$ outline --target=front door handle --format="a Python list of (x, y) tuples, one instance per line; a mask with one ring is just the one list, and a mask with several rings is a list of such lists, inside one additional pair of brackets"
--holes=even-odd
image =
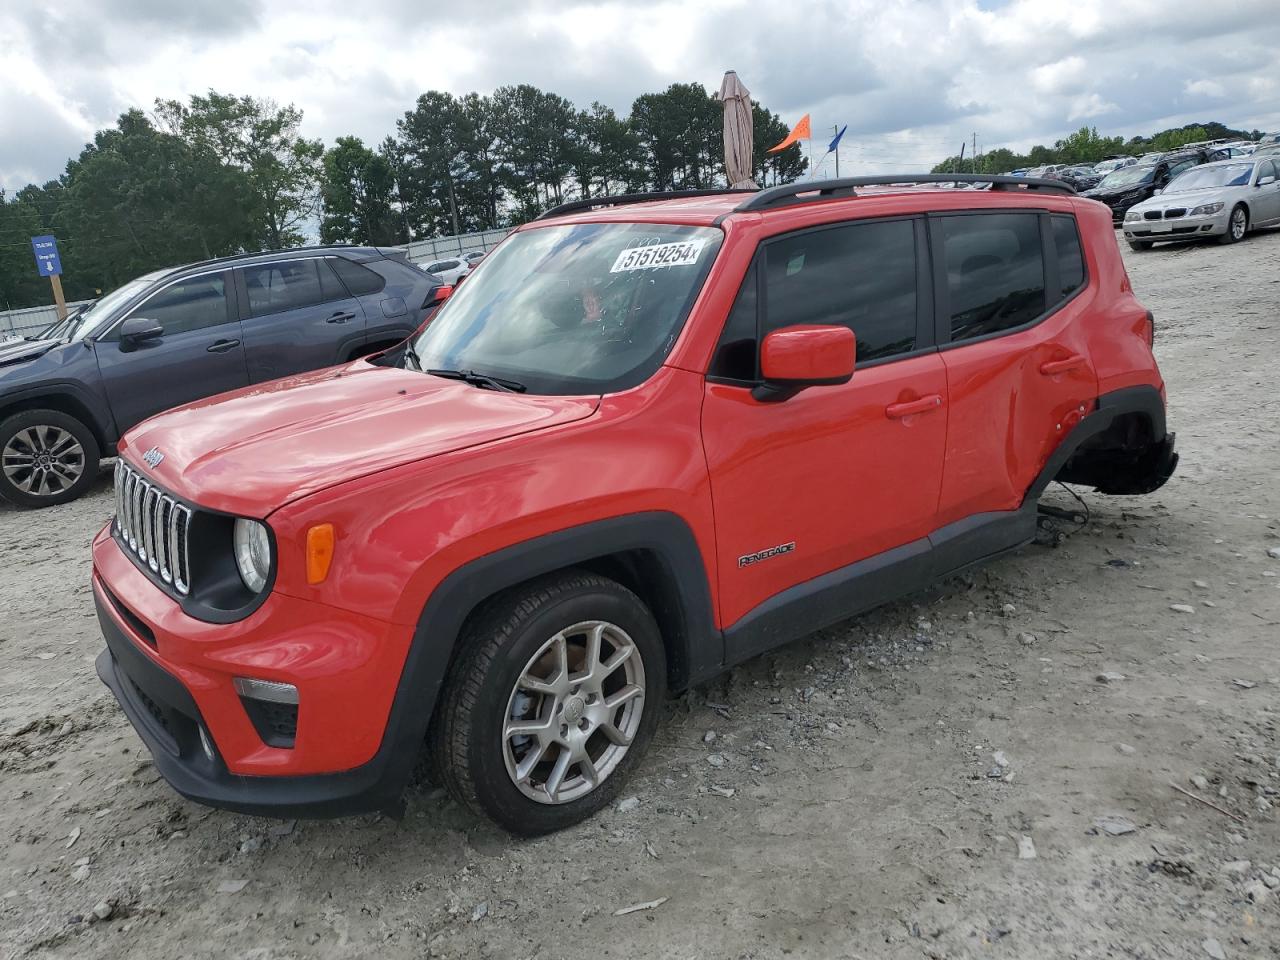
[(931, 412), (941, 407), (943, 398), (938, 394), (932, 394), (920, 398), (916, 400), (891, 404), (885, 408), (885, 414), (890, 419), (902, 419), (914, 415)]
[(225, 353), (239, 346), (242, 342), (238, 339), (226, 339), (217, 341), (208, 347), (206, 352), (215, 353)]
[(338, 311), (329, 317), (325, 322), (333, 324), (343, 324), (350, 320), (354, 319), (354, 313)]
[(1042, 375), (1051, 376), (1058, 375), (1083, 366), (1086, 362), (1086, 358), (1082, 355), (1076, 354), (1061, 360), (1045, 362), (1039, 368)]

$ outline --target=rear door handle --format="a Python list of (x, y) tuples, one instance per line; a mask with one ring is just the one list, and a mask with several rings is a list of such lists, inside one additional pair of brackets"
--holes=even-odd
[(327, 323), (338, 324), (343, 324), (350, 320), (354, 319), (355, 314), (348, 312), (344, 312), (340, 311), (335, 313), (326, 320)]
[(886, 416), (890, 419), (902, 419), (913, 415), (931, 412), (941, 407), (942, 403), (941, 395), (933, 394), (925, 396), (913, 401), (902, 402), (888, 405), (885, 409)]
[(227, 340), (218, 340), (207, 348), (207, 352), (214, 353), (225, 353), (239, 346), (242, 342), (238, 339), (231, 339)]
[(1039, 368), (1042, 375), (1051, 376), (1067, 372), (1082, 366), (1086, 363), (1086, 358), (1082, 355), (1077, 354), (1061, 360), (1045, 362)]

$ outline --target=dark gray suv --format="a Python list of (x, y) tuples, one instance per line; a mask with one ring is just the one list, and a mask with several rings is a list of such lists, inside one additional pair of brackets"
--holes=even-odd
[(49, 506), (77, 498), (94, 481), (100, 457), (113, 455), (116, 439), (134, 424), (171, 407), (253, 384), (333, 365), (395, 345), (417, 330), (450, 290), (439, 278), (410, 265), (401, 251), (370, 247), (315, 247), (226, 258), (156, 272), (131, 281), (35, 337), (0, 345), (0, 496), (24, 507)]

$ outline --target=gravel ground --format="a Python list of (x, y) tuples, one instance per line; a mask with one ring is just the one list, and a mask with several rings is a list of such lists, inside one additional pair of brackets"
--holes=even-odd
[(1280, 738), (1280, 562), (1266, 553), (1280, 544), (1280, 404), (1274, 384), (1280, 319), (1280, 232), (1228, 247), (1201, 246), (1125, 255), (1136, 290), (1159, 319), (1157, 344), (1183, 460), (1175, 480), (1151, 498), (1086, 497), (1093, 519), (1055, 548), (1032, 545), (988, 567), (754, 661), (669, 704), (655, 744), (620, 806), (564, 834), (521, 843), (470, 817), (425, 783), (410, 793), (407, 818), (285, 823), (211, 811), (179, 799), (161, 780), (92, 666), (100, 647), (89, 587), (88, 541), (112, 512), (108, 478), (79, 503), (38, 514), (0, 508), (0, 849), (0, 957), (572, 957), (1123, 958), (1280, 957)]

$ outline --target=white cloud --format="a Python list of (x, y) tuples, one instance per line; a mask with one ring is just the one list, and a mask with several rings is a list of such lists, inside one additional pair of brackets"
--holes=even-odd
[(1085, 121), (1122, 136), (1155, 131), (1168, 122), (1217, 120), (1245, 128), (1280, 129), (1280, 95), (1272, 53), (1280, 44), (1274, 0), (1234, 0), (1229, 4), (1168, 3), (1164, 0), (912, 0), (813, 0), (785, 5), (768, 0), (657, 0), (642, 5), (616, 0), (498, 0), (424, 8), (418, 0), (359, 4), (344, 0), (236, 0), (203, 3), (158, 0), (61, 0), (46, 19), (10, 2), (0, 12), (0, 186), (11, 188), (57, 176), (94, 130), (111, 124), (124, 109), (213, 89), (294, 103), (305, 111), (304, 131), (328, 141), (350, 132), (377, 143), (423, 91), (435, 88), (460, 93), (527, 81), (585, 105), (597, 99), (625, 113), (637, 95), (690, 79), (715, 88), (725, 68), (735, 68), (757, 98), (792, 123), (807, 111), (820, 138), (834, 124), (850, 124), (840, 171), (927, 168), (976, 134), (981, 148), (1051, 142)]

